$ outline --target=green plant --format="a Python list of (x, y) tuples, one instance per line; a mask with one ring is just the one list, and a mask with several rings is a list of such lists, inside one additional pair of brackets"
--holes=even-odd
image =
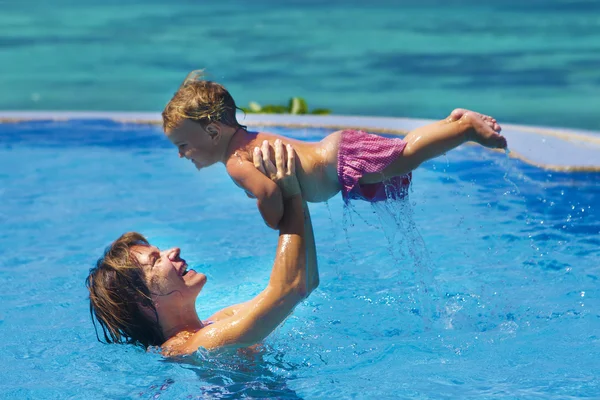
[(271, 105), (271, 104), (262, 106), (256, 102), (250, 102), (248, 107), (241, 107), (242, 110), (247, 113), (283, 114), (292, 114), (299, 115), (303, 114), (324, 115), (331, 114), (330, 110), (321, 108), (310, 111), (305, 100), (300, 97), (291, 97), (287, 106), (283, 105)]

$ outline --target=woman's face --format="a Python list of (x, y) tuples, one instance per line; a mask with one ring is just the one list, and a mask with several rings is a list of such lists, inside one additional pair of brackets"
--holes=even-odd
[(168, 296), (177, 295), (185, 299), (191, 299), (193, 302), (202, 289), (207, 280), (205, 275), (188, 268), (187, 264), (184, 260), (180, 258), (180, 248), (174, 248), (164, 251), (160, 251), (157, 247), (148, 245), (136, 245), (131, 248), (131, 252), (135, 256), (142, 267), (144, 272), (144, 280), (153, 295)]

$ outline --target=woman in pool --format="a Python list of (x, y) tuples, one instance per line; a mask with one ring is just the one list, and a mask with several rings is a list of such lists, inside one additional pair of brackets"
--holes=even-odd
[(310, 202), (321, 202), (326, 201), (341, 191), (344, 201), (355, 198), (371, 201), (383, 200), (387, 196), (386, 187), (392, 186), (394, 192), (401, 196), (405, 193), (411, 179), (411, 172), (425, 161), (438, 156), (468, 141), (474, 141), (491, 148), (506, 148), (506, 139), (499, 134), (500, 128), (495, 119), (465, 109), (455, 109), (447, 119), (417, 129), (409, 133), (404, 139), (392, 139), (360, 131), (348, 130), (334, 132), (319, 142), (313, 143), (298, 141), (272, 134), (249, 132), (237, 122), (235, 102), (227, 90), (218, 83), (197, 79), (197, 73), (192, 71), (163, 111), (163, 128), (169, 140), (178, 148), (179, 156), (189, 159), (199, 169), (221, 162), (225, 164), (227, 171), (236, 184), (245, 190), (249, 197), (256, 198), (259, 210), (267, 225), (273, 228), (277, 227), (283, 214), (281, 194), (276, 184), (257, 171), (252, 162), (253, 155), (261, 145), (263, 153), (267, 153), (277, 139), (293, 145), (298, 157), (298, 176), (304, 199)]
[(303, 199), (295, 172), (295, 155), (290, 146), (285, 149), (279, 141), (275, 147), (276, 167), (270, 160), (268, 155), (257, 154), (256, 166), (269, 175), (281, 190), (284, 204), (284, 214), (279, 227), (279, 240), (274, 264), (267, 287), (252, 300), (225, 308), (204, 321), (199, 318), (195, 306), (195, 300), (207, 281), (205, 274), (189, 269), (178, 248), (162, 251), (151, 245), (142, 235), (132, 232), (123, 235), (109, 246), (104, 255), (90, 272), (86, 282), (90, 295), (90, 312), (101, 326), (106, 343), (128, 343), (147, 346), (161, 346), (164, 355), (172, 356), (194, 353), (200, 346), (207, 349), (248, 347), (263, 340), (291, 313), (296, 305), (310, 294), (319, 285), (319, 279), (314, 239), (309, 211)]

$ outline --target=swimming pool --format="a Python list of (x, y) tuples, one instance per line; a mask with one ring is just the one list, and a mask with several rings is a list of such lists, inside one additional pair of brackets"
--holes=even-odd
[[(179, 246), (190, 265), (206, 273), (209, 280), (197, 303), (200, 317), (253, 296), (266, 284), (276, 244), (276, 232), (265, 227), (253, 204), (227, 177), (220, 166), (197, 172), (191, 163), (178, 159), (174, 148), (162, 137), (159, 126), (95, 120), (0, 123), (0, 271), (1, 397), (8, 398), (218, 398), (232, 396), (295, 398), (555, 398), (600, 396), (599, 333), (600, 174), (550, 172), (475, 146), (465, 146), (423, 166), (414, 173), (414, 184), (408, 202), (401, 203), (402, 230), (382, 222), (369, 204), (355, 203), (355, 213), (344, 216), (341, 198), (311, 206), (320, 264), (321, 286), (266, 342), (263, 352), (252, 357), (200, 354), (183, 362), (172, 362), (133, 347), (98, 344), (89, 316), (84, 278), (106, 245), (124, 231), (138, 230), (160, 247)], [(329, 130), (269, 127), (271, 131), (308, 140), (320, 138)]]

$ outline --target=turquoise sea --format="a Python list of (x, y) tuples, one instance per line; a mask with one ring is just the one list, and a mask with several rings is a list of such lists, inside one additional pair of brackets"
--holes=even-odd
[(112, 0), (0, 1), (0, 110), (81, 110), (160, 111), (190, 69), (206, 68), (210, 78), (226, 84), (241, 106), (253, 100), (263, 103), (284, 103), (292, 96), (304, 96), (311, 107), (326, 107), (338, 114), (397, 116), (440, 118), (456, 107), (466, 107), (488, 113), (505, 122), (600, 130), (600, 0), (416, 0), (326, 1), (308, 0), (204, 1)]

